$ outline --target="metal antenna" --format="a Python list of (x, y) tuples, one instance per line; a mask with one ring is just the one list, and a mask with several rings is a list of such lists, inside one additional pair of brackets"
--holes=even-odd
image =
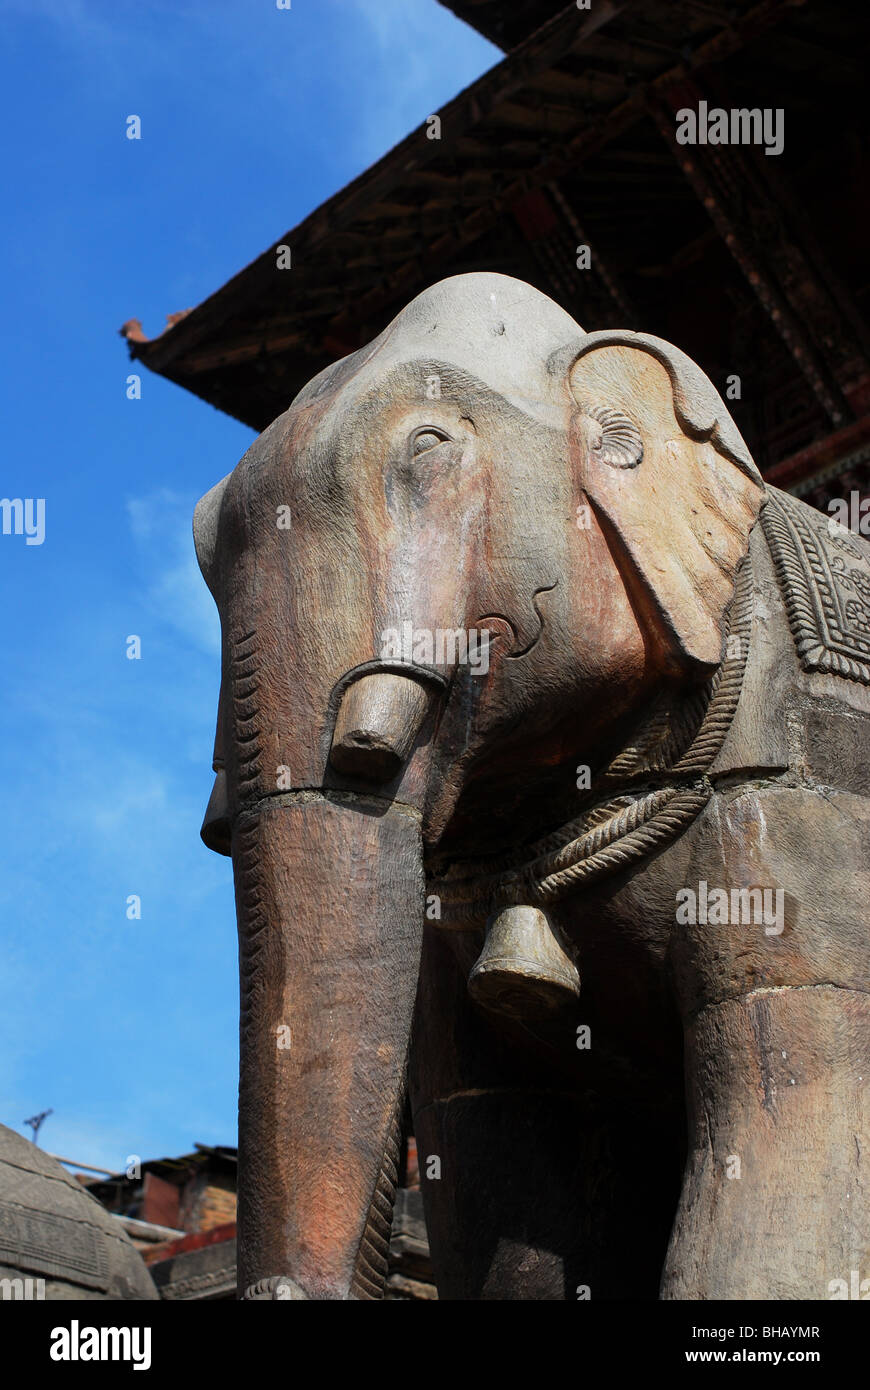
[(22, 1122), (31, 1127), (33, 1131), (33, 1140), (34, 1144), (38, 1144), (38, 1135), (40, 1127), (46, 1118), (53, 1113), (53, 1109), (48, 1109)]

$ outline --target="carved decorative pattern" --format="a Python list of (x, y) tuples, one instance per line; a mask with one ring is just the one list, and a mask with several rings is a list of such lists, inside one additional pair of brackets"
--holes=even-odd
[(237, 1285), (236, 1266), (234, 1262), (218, 1269), (190, 1275), (177, 1279), (159, 1275), (159, 1265), (152, 1273), (162, 1299), (167, 1301), (184, 1300), (207, 1300), (227, 1297), (235, 1294)]
[(236, 793), (239, 804), (258, 796), (260, 781), (260, 763), (258, 678), (259, 664), (256, 634), (251, 632), (233, 642), (231, 666), (231, 682), (234, 726), (232, 736), (237, 762), (237, 778)]
[[(258, 991), (260, 956), (267, 939), (268, 920), (263, 907), (265, 895), (262, 880), (262, 863), (259, 842), (259, 818), (242, 818), (236, 825), (233, 840), (233, 849), (240, 931), (240, 1028), (242, 1037), (246, 1037)], [(256, 633), (252, 631), (233, 641), (231, 663), (231, 683), (233, 718), (232, 740), (236, 762), (236, 797), (240, 806), (256, 798), (260, 790), (260, 757), (258, 679), (259, 663)]]
[(108, 1264), (103, 1235), (97, 1228), (81, 1220), (36, 1210), (0, 1200), (0, 1263), (50, 1276), (83, 1286), (103, 1290), (108, 1289)]
[(828, 518), (778, 489), (770, 489), (770, 497), (762, 513), (762, 525), (778, 573), (794, 641), (804, 670), (830, 673), (870, 685), (870, 547), (852, 533), (834, 527)]
[(234, 863), (239, 913), (240, 1023), (241, 1038), (245, 1038), (254, 1014), (254, 1007), (262, 990), (260, 975), (260, 957), (268, 938), (268, 917), (263, 905), (265, 897), (262, 870), (262, 853), (259, 841), (260, 817), (246, 817), (237, 824), (234, 840)]
[(308, 1301), (307, 1296), (289, 1276), (281, 1275), (275, 1275), (260, 1280), (246, 1288), (241, 1295), (241, 1301), (260, 1301), (264, 1300), (277, 1301)]
[(404, 1092), (404, 1087), (395, 1107), (380, 1172), (370, 1206), (356, 1261), (350, 1295), (359, 1300), (378, 1300), (383, 1299), (389, 1264), (390, 1236), (397, 1189), (401, 1139), (400, 1117)]
[(636, 467), (643, 460), (643, 441), (638, 427), (621, 411), (608, 407), (585, 407), (583, 413), (600, 425), (601, 435), (592, 448), (596, 458), (614, 467), (623, 469)]

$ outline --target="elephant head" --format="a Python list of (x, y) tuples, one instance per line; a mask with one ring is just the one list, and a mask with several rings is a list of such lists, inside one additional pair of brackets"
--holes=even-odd
[(566, 313), (529, 285), (493, 273), (454, 276), (422, 293), (368, 346), (319, 374), (195, 509), (194, 532), (199, 563), (221, 613), (223, 649), (214, 788), (202, 832), (206, 845), (233, 856), (240, 940), (241, 1022), (239, 1256), (241, 1287), (274, 1287), (291, 1297), (378, 1298), (385, 1274), (400, 1111), (424, 916), (424, 862), (456, 850), (494, 852), (553, 820), (565, 771), (579, 760), (600, 767), (661, 685), (705, 680), (722, 658), (726, 613), (763, 493), (760, 478), (715, 389), (692, 362), (661, 340), (627, 332), (584, 333)]

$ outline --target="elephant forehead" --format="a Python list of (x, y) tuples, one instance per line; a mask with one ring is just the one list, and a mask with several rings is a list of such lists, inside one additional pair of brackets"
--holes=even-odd
[[(279, 447), (270, 456), (274, 470), (304, 486), (313, 495), (328, 489), (365, 493), (404, 458), (413, 435), (428, 428), (446, 431), (448, 439), (476, 438), (475, 470), (505, 475), (528, 469), (531, 452), (554, 462), (562, 456), (572, 401), (566, 390), (565, 399), (552, 407), (549, 418), (532, 415), (473, 371), (438, 357), (383, 362), (375, 376), (361, 374), (351, 383), (307, 403), (295, 404), (286, 414)], [(262, 469), (266, 449), (250, 450), (252, 466)], [(421, 461), (420, 477), (432, 470)]]
[(381, 351), (409, 357), (414, 351), (433, 356), (433, 345), (459, 365), (482, 369), (481, 352), (493, 373), (525, 386), (528, 372), (537, 370), (542, 379), (549, 379), (546, 365), (551, 354), (563, 345), (582, 337), (582, 330), (570, 316), (543, 293), (523, 281), (491, 272), (453, 276), (427, 289), (408, 304), (387, 329)]
[(398, 364), (437, 359), (469, 373), (526, 413), (555, 425), (564, 406), (564, 371), (560, 363), (561, 354), (583, 339), (583, 329), (546, 295), (523, 281), (494, 273), (471, 273), (450, 277), (430, 287), (410, 302), (372, 343), (320, 373), (296, 398), (293, 405), (301, 405), (338, 390), (347, 398), (369, 390)]

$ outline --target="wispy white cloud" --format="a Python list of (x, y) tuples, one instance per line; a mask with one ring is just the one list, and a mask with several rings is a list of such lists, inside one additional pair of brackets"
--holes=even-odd
[(358, 138), (368, 159), (376, 158), (399, 141), (503, 56), (499, 50), (433, 0), (332, 0), (335, 5), (353, 11), (364, 30), (362, 45), (367, 57), (360, 77)]
[(190, 497), (164, 487), (145, 495), (128, 499), (126, 505), (132, 535), (137, 547), (145, 581), (145, 602), (155, 616), (193, 642), (202, 650), (211, 654), (220, 652), (220, 623), (214, 603), (200, 572), (196, 559), (191, 530), (193, 507)]

